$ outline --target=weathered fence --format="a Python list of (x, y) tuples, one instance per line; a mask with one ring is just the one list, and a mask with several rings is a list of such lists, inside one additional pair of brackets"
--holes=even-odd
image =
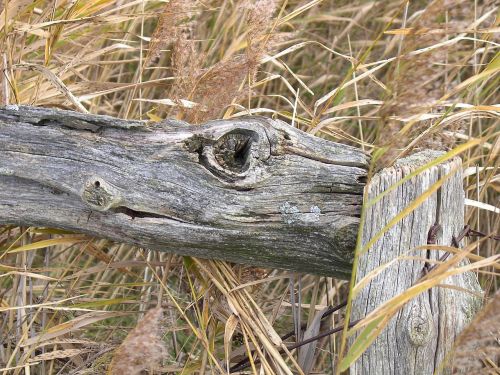
[[(120, 120), (115, 118), (39, 108), (10, 106), (0, 109), (0, 224), (56, 227), (155, 249), (202, 257), (346, 278), (350, 275), (369, 157), (357, 149), (316, 138), (276, 120), (254, 117), (215, 121), (199, 126), (171, 120), (159, 123)], [(473, 316), (481, 299), (463, 291), (481, 292), (475, 274), (467, 273), (446, 280), (447, 287), (434, 288), (410, 301), (351, 369), (351, 374), (431, 374), (438, 371), (456, 336)], [(397, 187), (368, 209), (363, 234), (364, 245), (393, 218), (443, 176), (452, 173), (441, 188), (384, 234), (360, 259), (357, 280), (400, 256), (419, 255), (435, 261), (443, 252), (409, 253), (412, 249), (430, 242), (447, 245), (463, 226), (464, 197), (460, 160), (457, 158), (426, 170)], [(414, 259), (395, 262), (370, 281), (354, 300), (352, 320), (359, 319), (387, 300), (409, 288), (423, 275), (424, 261)], [(431, 152), (416, 154), (377, 174), (367, 188), (368, 199), (372, 199), (437, 155)]]

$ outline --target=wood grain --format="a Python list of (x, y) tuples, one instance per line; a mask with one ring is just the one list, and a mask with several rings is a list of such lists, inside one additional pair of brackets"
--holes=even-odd
[[(367, 244), (389, 221), (442, 177), (451, 173), (451, 177), (442, 185), (441, 189), (383, 235), (359, 260), (357, 282), (375, 269), (403, 255), (421, 257), (422, 260), (401, 260), (388, 267), (361, 290), (353, 303), (352, 320), (360, 319), (389, 299), (404, 292), (421, 277), (426, 258), (436, 260), (444, 253), (440, 251), (410, 251), (427, 243), (428, 231), (437, 220), (442, 228), (436, 235), (437, 244), (449, 246), (453, 235), (457, 235), (464, 227), (464, 194), (460, 159), (456, 158), (450, 161), (428, 169), (401, 185), (367, 210), (366, 222), (363, 228), (363, 243)], [(475, 273), (467, 273), (447, 278), (444, 283), (463, 290), (441, 287), (433, 288), (413, 299), (394, 317), (376, 340), (351, 368), (350, 375), (387, 374), (430, 375), (436, 373), (445, 373), (444, 362), (457, 336), (473, 317), (481, 305), (481, 290)], [(372, 199), (419, 167), (442, 154), (435, 151), (426, 151), (398, 161), (394, 167), (384, 169), (373, 178), (367, 187), (368, 199)], [(473, 291), (468, 293), (462, 290)]]
[(153, 249), (201, 257), (347, 278), (350, 272), (369, 157), (357, 149), (311, 136), (280, 121), (257, 117), (252, 117), (210, 122), (197, 127), (175, 120), (154, 123), (121, 120), (116, 118), (40, 108), (9, 106), (0, 109), (0, 223), (61, 228)]

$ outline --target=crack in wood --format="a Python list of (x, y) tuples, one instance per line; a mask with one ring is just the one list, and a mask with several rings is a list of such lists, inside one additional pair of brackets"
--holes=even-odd
[(174, 217), (162, 214), (136, 210), (129, 208), (125, 206), (117, 206), (119, 207), (112, 208), (108, 211), (115, 213), (120, 213), (124, 214), (128, 216), (133, 220), (136, 218), (150, 218), (167, 219), (171, 221), (176, 221), (180, 223), (189, 223)]

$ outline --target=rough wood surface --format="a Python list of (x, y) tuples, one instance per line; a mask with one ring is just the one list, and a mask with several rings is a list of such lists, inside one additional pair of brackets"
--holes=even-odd
[[(438, 286), (410, 301), (393, 319), (388, 326), (351, 369), (351, 375), (385, 374), (428, 375), (442, 373), (444, 360), (458, 334), (472, 318), (480, 305), (482, 299), (468, 293)], [(438, 221), (443, 229), (437, 234), (437, 244), (450, 245), (452, 235), (457, 235), (464, 227), (464, 194), (460, 158), (429, 169), (401, 185), (368, 210), (363, 232), (364, 245), (395, 216), (443, 176), (456, 168), (456, 173), (442, 185), (440, 190), (386, 233), (360, 258), (357, 276), (358, 281), (374, 269), (402, 255), (426, 257), (425, 252), (409, 252), (414, 248), (427, 243), (428, 230), (435, 222), (439, 211)], [(376, 277), (364, 288), (353, 302), (352, 320), (360, 319), (386, 301), (413, 285), (422, 275), (424, 260), (402, 260), (389, 267)], [(428, 151), (398, 161), (396, 166), (385, 169), (373, 178), (366, 190), (370, 200), (420, 166), (437, 157), (439, 153)], [(477, 293), (481, 291), (475, 273), (467, 273), (446, 279), (444, 283)], [(439, 259), (443, 252), (430, 251), (427, 259)]]
[(172, 120), (153, 124), (78, 113), (40, 108), (10, 106), (0, 109), (0, 224), (44, 226), (67, 229), (150, 248), (201, 257), (343, 277), (349, 277), (358, 224), (367, 164), (367, 156), (357, 149), (311, 136), (280, 121), (255, 117), (210, 122), (199, 127)]

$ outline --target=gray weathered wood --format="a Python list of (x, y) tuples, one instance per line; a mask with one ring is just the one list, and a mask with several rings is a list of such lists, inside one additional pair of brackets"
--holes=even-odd
[(359, 218), (368, 159), (359, 149), (316, 138), (276, 120), (254, 117), (217, 121), (198, 126), (172, 120), (153, 124), (78, 113), (40, 108), (10, 106), (0, 109), (0, 224), (44, 226), (67, 229), (150, 248), (201, 257), (343, 277), (349, 277)]
[[(350, 373), (354, 375), (388, 374), (423, 375), (441, 373), (443, 362), (457, 335), (471, 319), (481, 304), (481, 299), (469, 293), (442, 287), (434, 288), (412, 300), (395, 316), (377, 339), (352, 367)], [(368, 210), (363, 232), (364, 245), (394, 217), (438, 180), (457, 167), (456, 173), (442, 185), (440, 192), (434, 194), (415, 210), (382, 236), (359, 260), (357, 275), (358, 281), (376, 268), (385, 264), (401, 255), (426, 257), (425, 253), (410, 250), (427, 243), (428, 230), (435, 222), (439, 210), (438, 222), (443, 226), (437, 237), (437, 244), (450, 245), (452, 235), (457, 235), (464, 227), (464, 195), (460, 159), (456, 158), (451, 161), (429, 169), (406, 182), (390, 193)], [(352, 320), (360, 319), (381, 304), (412, 286), (422, 275), (424, 260), (400, 260), (372, 280), (359, 294), (353, 302)], [(367, 187), (368, 198), (372, 199), (420, 166), (438, 156), (440, 152), (426, 151), (398, 161), (397, 165), (383, 170), (372, 179)], [(475, 273), (467, 273), (446, 279), (444, 283), (466, 289), (476, 293), (481, 291)], [(439, 259), (443, 252), (430, 251), (427, 259)]]

